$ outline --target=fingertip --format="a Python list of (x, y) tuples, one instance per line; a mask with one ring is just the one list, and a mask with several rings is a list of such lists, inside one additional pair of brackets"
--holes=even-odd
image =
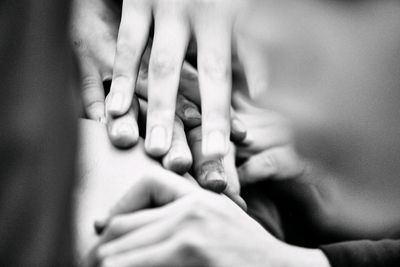
[(228, 140), (227, 136), (223, 131), (219, 130), (215, 130), (205, 135), (205, 137), (202, 143), (202, 152), (205, 157), (213, 159), (216, 158), (221, 158), (226, 155), (229, 149), (228, 144)]
[(193, 107), (189, 107), (185, 109), (183, 113), (184, 118), (185, 126), (192, 128), (197, 126), (201, 124), (201, 115), (199, 111), (195, 108)]
[(214, 172), (209, 172), (206, 176), (202, 186), (205, 188), (217, 193), (221, 193), (222, 192), (226, 189), (227, 185), (227, 179), (221, 174), (217, 172), (213, 171)]
[(111, 92), (109, 96), (107, 97), (106, 110), (109, 115), (114, 116), (120, 116), (124, 114), (128, 111), (130, 105), (128, 103), (126, 95), (121, 92)]
[(245, 140), (247, 134), (247, 130), (245, 126), (240, 120), (236, 119), (234, 119), (231, 124), (231, 132), (230, 139), (234, 142), (241, 142)]
[(165, 155), (168, 151), (171, 145), (171, 138), (168, 138), (167, 132), (164, 126), (154, 126), (150, 131), (150, 135), (146, 136), (145, 145), (146, 150), (151, 156), (158, 157)]
[(117, 123), (113, 124), (109, 133), (110, 139), (113, 144), (114, 145), (120, 148), (129, 148), (133, 146), (138, 142), (139, 136), (137, 125), (136, 124), (136, 128), (133, 124), (128, 123), (124, 122), (126, 123)]
[(174, 172), (181, 175), (189, 171), (192, 165), (192, 159), (184, 156), (178, 155), (180, 156), (170, 156), (168, 155), (166, 160), (165, 161), (164, 166), (165, 168)]

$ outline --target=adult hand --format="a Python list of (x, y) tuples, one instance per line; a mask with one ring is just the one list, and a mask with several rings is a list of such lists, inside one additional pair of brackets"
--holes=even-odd
[[(82, 97), (86, 116), (90, 119), (105, 122), (105, 98), (103, 85), (103, 81), (112, 78), (119, 23), (121, 15), (121, 7), (117, 5), (115, 1), (105, 0), (74, 0), (73, 5), (70, 31), (74, 49), (76, 53), (82, 73), (81, 84), (82, 82)], [(197, 71), (187, 63), (184, 63), (180, 79), (180, 93), (198, 106), (201, 104), (199, 90)], [(147, 49), (141, 63), (138, 81), (135, 89), (138, 95), (148, 100), (148, 93), (147, 86), (150, 51)], [(128, 141), (121, 142), (116, 138), (111, 138), (112, 142), (119, 147), (134, 145), (138, 139), (138, 128), (136, 120), (130, 127), (125, 129), (132, 133)], [(245, 135), (245, 129), (243, 129), (243, 125), (232, 117), (232, 136), (234, 140), (241, 140)], [(112, 121), (119, 118), (121, 116), (108, 116), (108, 122), (113, 123)], [(129, 101), (130, 107), (135, 104), (135, 100), (133, 96)], [(185, 104), (178, 95), (178, 99), (177, 106)], [(115, 137), (115, 133), (109, 133), (111, 137)], [(191, 128), (197, 125), (188, 125)], [(219, 99), (214, 93), (215, 99)], [(129, 109), (123, 115), (129, 113)], [(178, 107), (177, 111), (183, 110)]]
[(108, 113), (114, 116), (119, 116), (127, 112), (130, 107), (135, 88), (142, 56), (147, 44), (153, 17), (154, 19), (154, 34), (149, 65), (149, 79), (148, 98), (149, 112), (147, 124), (147, 130), (146, 149), (151, 155), (158, 156), (165, 154), (171, 146), (176, 98), (181, 68), (189, 41), (192, 36), (197, 40), (198, 64), (203, 122), (202, 132), (204, 139), (202, 150), (207, 157), (219, 157), (224, 155), (228, 152), (230, 127), (229, 118), (231, 87), (231, 44), (233, 27), (237, 14), (245, 2), (240, 0), (218, 0), (210, 1), (206, 0), (190, 1), (183, 0), (171, 1), (155, 0), (151, 1), (135, 0), (124, 0), (122, 6), (122, 12), (119, 30), (113, 76), (110, 95), (106, 107)]
[(129, 191), (111, 210), (110, 219), (97, 247), (93, 251), (97, 264), (103, 266), (247, 266), (329, 266), (328, 261), (321, 251), (290, 246), (277, 240), (267, 232), (255, 221), (225, 197), (200, 189), (177, 175), (166, 178), (162, 175), (155, 175), (138, 180), (136, 184), (131, 187)]
[(231, 143), (229, 153), (222, 159), (215, 159), (209, 160), (202, 154), (201, 149), (202, 138), (201, 133), (201, 127), (199, 126), (191, 130), (187, 133), (189, 145), (194, 159), (193, 163), (192, 172), (193, 175), (201, 187), (205, 188), (217, 193), (223, 193), (230, 198), (243, 209), (247, 209), (245, 201), (240, 196), (240, 185), (235, 163), (235, 146)]
[(87, 118), (94, 120), (105, 122), (105, 97), (103, 85), (104, 80), (111, 79), (118, 31), (118, 25), (120, 16), (118, 10), (113, 1), (105, 0), (74, 0), (72, 6), (70, 32), (74, 50), (81, 70), (81, 88), (83, 105)]
[(308, 163), (298, 155), (294, 147), (294, 143), (288, 122), (279, 114), (275, 112), (257, 107), (241, 94), (234, 95), (234, 101), (237, 112), (237, 116), (245, 123), (248, 133), (244, 141), (236, 146), (238, 159), (244, 163), (238, 169), (241, 184), (252, 183), (266, 179), (288, 179), (298, 177), (302, 175), (307, 171)]
[[(200, 114), (195, 105), (191, 102), (182, 96), (178, 95), (182, 102), (177, 107), (177, 115), (175, 116), (173, 137), (171, 147), (167, 154), (162, 157), (162, 163), (165, 168), (179, 174), (184, 174), (192, 168), (192, 175), (198, 182), (201, 187), (208, 189), (217, 193), (223, 193), (229, 197), (245, 210), (246, 206), (244, 201), (240, 196), (240, 186), (235, 164), (235, 149), (232, 143), (228, 155), (221, 159), (210, 160), (204, 157), (201, 151), (201, 125), (197, 124)], [(138, 122), (145, 122), (147, 113), (147, 103), (144, 99), (139, 99), (141, 117)], [(192, 129), (187, 129), (186, 133), (183, 125), (198, 125)], [(192, 109), (191, 112), (186, 112), (188, 109)], [(184, 115), (189, 113), (190, 116)]]

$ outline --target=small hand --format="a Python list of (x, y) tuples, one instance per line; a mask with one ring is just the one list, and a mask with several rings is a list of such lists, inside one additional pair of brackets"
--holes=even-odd
[(105, 122), (105, 97), (103, 85), (103, 81), (111, 78), (116, 46), (116, 42), (118, 31), (119, 13), (112, 1), (104, 0), (73, 0), (71, 16), (70, 33), (74, 49), (81, 72), (81, 85), (82, 99), (85, 113), (88, 119)]
[(139, 180), (121, 200), (112, 208), (106, 229), (93, 253), (95, 263), (101, 266), (236, 266), (329, 266), (328, 261), (321, 251), (290, 246), (276, 239), (267, 232), (255, 221), (225, 197), (220, 195), (202, 190), (180, 177), (172, 175), (165, 176), (161, 174)]

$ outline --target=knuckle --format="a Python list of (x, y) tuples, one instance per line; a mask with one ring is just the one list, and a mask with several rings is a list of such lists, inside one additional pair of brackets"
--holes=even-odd
[(185, 217), (191, 221), (200, 221), (206, 218), (207, 218), (209, 209), (209, 208), (207, 204), (209, 203), (206, 201), (209, 196), (205, 196), (205, 195), (201, 193), (197, 193), (190, 196), (189, 203), (189, 208), (187, 209)]
[(173, 123), (174, 119), (175, 113), (172, 107), (168, 107), (166, 103), (160, 99), (154, 99), (149, 103), (148, 112), (148, 120), (153, 121), (163, 122), (163, 124)]
[(99, 81), (96, 77), (92, 76), (87, 76), (82, 78), (82, 89), (85, 91), (93, 91), (98, 89), (99, 87), (100, 82)]
[(205, 56), (205, 57), (201, 59), (199, 63), (199, 72), (201, 72), (206, 76), (213, 80), (218, 79), (227, 79), (229, 76), (229, 70), (228, 66), (223, 58), (218, 56)]
[(201, 263), (201, 266), (212, 266), (208, 263), (208, 259), (205, 252), (206, 242), (203, 236), (199, 234), (195, 231), (183, 231), (181, 235), (178, 236), (178, 240), (176, 249), (177, 249), (179, 255), (183, 258), (185, 262), (189, 263), (189, 262), (194, 264), (191, 266), (199, 266), (199, 263)]
[(130, 34), (123, 34), (125, 35), (121, 35), (121, 37), (118, 41), (117, 49), (116, 53), (118, 61), (124, 64), (117, 64), (117, 67), (124, 66), (130, 66), (133, 64), (138, 62), (140, 54), (141, 54), (139, 49), (135, 44), (133, 39), (132, 41), (129, 37)]
[(116, 72), (113, 78), (112, 82), (111, 91), (116, 91), (114, 90), (119, 89), (125, 85), (126, 85), (132, 82), (133, 80), (133, 78), (131, 74), (126, 72), (123, 70), (118, 70), (120, 71)]
[(90, 113), (88, 115), (99, 112), (104, 113), (104, 101), (102, 100), (94, 100), (89, 102), (85, 105), (86, 113)]
[(131, 34), (126, 31), (121, 31), (123, 32), (119, 35), (121, 36), (123, 40), (121, 40), (121, 37), (119, 40), (116, 53), (117, 53), (118, 57), (121, 58), (131, 57), (133, 53), (134, 49), (132, 49), (132, 47), (129, 43), (129, 35)]
[(229, 127), (230, 123), (229, 108), (227, 112), (224, 110), (213, 110), (207, 111), (204, 115), (204, 121), (207, 121), (212, 122), (213, 125), (219, 125), (218, 129), (219, 128), (224, 128)]
[(165, 76), (172, 75), (178, 72), (178, 69), (179, 63), (174, 59), (170, 56), (167, 55), (167, 53), (162, 53), (158, 52), (153, 56), (151, 57), (150, 66), (149, 64), (150, 72), (153, 74), (158, 77), (163, 77)]

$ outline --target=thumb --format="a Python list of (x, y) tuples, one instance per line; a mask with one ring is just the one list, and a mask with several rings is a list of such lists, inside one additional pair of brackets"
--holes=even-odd
[(81, 87), (82, 99), (86, 116), (90, 119), (98, 121), (105, 122), (105, 106), (104, 104), (105, 100), (103, 84), (102, 79), (99, 73), (93, 68), (83, 67), (82, 70)]
[(150, 176), (146, 176), (140, 179), (134, 184), (131, 187), (128, 191), (110, 210), (106, 217), (95, 221), (95, 228), (100, 232), (106, 227), (110, 219), (116, 215), (129, 213), (156, 206), (162, 206), (170, 203), (194, 191), (199, 189), (184, 178), (164, 170), (156, 171)]

